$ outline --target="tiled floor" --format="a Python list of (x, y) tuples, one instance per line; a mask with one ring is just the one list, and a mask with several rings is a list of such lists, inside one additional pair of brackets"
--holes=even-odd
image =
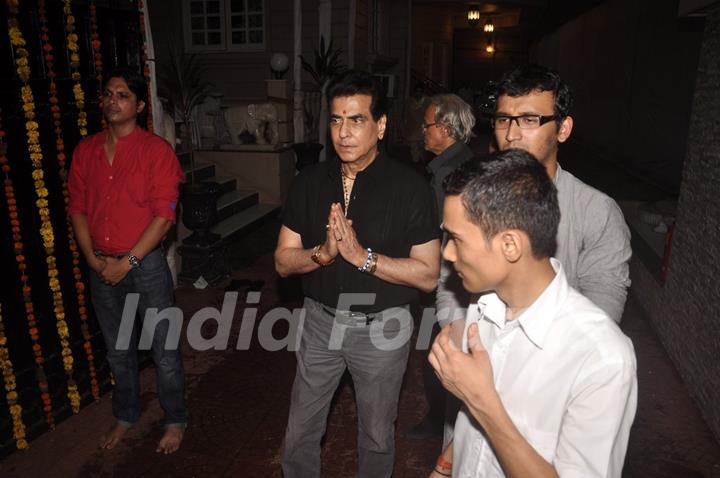
[[(109, 395), (34, 441), (29, 452), (15, 453), (0, 463), (0, 476), (29, 478), (45, 476), (72, 477), (280, 477), (279, 457), (295, 363), (294, 354), (285, 350), (270, 352), (260, 347), (254, 332), (250, 350), (235, 350), (245, 305), (245, 291), (241, 289), (227, 350), (193, 351), (185, 344), (184, 350), (191, 420), (182, 448), (173, 456), (154, 454), (155, 444), (161, 433), (161, 413), (154, 390), (154, 368), (149, 366), (142, 374), (144, 417), (116, 450), (100, 451), (96, 447), (100, 434), (111, 424)], [(638, 359), (639, 408), (632, 432), (623, 476), (634, 478), (656, 477), (665, 478), (720, 477), (720, 446), (706, 425), (631, 292), (621, 326), (634, 343)], [(421, 367), (427, 352), (412, 351), (401, 397), (397, 432), (397, 456), (395, 478), (425, 477), (439, 451), (439, 440), (411, 441), (404, 435), (424, 414), (426, 406), (422, 388)], [(271, 255), (266, 252), (271, 247), (274, 233), (270, 227), (263, 237), (255, 238), (252, 253), (245, 247), (230, 251), (229, 261), (235, 270), (234, 279), (263, 280), (257, 323), (269, 309), (277, 307), (294, 308), (301, 304), (297, 280), (279, 281), (274, 273)], [(324, 477), (339, 478), (355, 476), (356, 419), (351, 384), (345, 379), (334, 400), (323, 450)], [(202, 290), (183, 288), (177, 291), (178, 302), (185, 314), (186, 323), (194, 312), (203, 307), (221, 307), (225, 290), (219, 287)], [(276, 339), (286, 335), (282, 323), (272, 328)], [(203, 334), (208, 338), (214, 334), (214, 327), (206, 323)], [(649, 188), (648, 198), (656, 193)]]
[[(6, 477), (65, 476), (172, 477), (280, 477), (279, 456), (295, 362), (293, 354), (286, 351), (269, 352), (259, 347), (255, 334), (250, 350), (234, 350), (245, 304), (238, 302), (228, 350), (199, 352), (184, 348), (188, 378), (188, 399), (191, 421), (183, 447), (175, 456), (159, 456), (154, 453), (154, 445), (160, 434), (161, 413), (156, 401), (152, 366), (143, 371), (144, 419), (117, 450), (102, 452), (93, 447), (110, 420), (109, 396), (35, 441), (30, 452), (13, 454), (0, 464), (0, 475)], [(639, 408), (631, 436), (624, 477), (720, 477), (720, 448), (705, 424), (640, 309), (631, 296), (623, 320), (623, 328), (634, 342), (638, 358)], [(425, 406), (420, 368), (425, 356), (425, 351), (413, 351), (401, 398), (398, 426), (396, 478), (424, 477), (441, 447), (438, 440), (411, 441), (404, 434), (424, 414)], [(354, 477), (356, 420), (350, 383), (346, 380), (338, 393), (330, 416), (323, 454), (324, 477)], [(273, 272), (271, 255), (264, 255), (253, 264), (236, 273), (235, 277), (264, 280), (258, 323), (268, 309), (279, 306), (291, 308), (299, 305), (299, 292), (292, 283), (278, 283)], [(184, 288), (177, 292), (186, 320), (199, 308), (209, 306), (220, 307), (225, 290), (217, 288), (201, 291)], [(273, 331), (276, 338), (284, 337), (285, 331), (279, 323)], [(208, 338), (214, 334), (211, 326), (205, 333)]]

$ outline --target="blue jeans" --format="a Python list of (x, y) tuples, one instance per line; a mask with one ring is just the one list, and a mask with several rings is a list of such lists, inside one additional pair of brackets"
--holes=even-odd
[[(395, 453), (394, 435), (400, 390), (407, 363), (410, 344), (409, 340), (402, 341), (397, 346), (381, 349), (376, 346), (379, 337), (405, 333), (408, 339), (412, 331), (412, 318), (404, 325), (397, 322), (387, 310), (371, 325), (343, 323), (343, 319), (333, 317), (316, 301), (306, 297), (304, 304), (306, 315), (303, 323), (301, 344), (296, 354), (297, 368), (291, 395), (290, 411), (284, 444), (282, 467), (285, 478), (320, 478), (321, 439), (325, 433), (328, 413), (334, 393), (346, 368), (350, 371), (354, 385), (358, 417), (358, 478), (390, 478), (393, 472)], [(339, 348), (330, 345), (334, 328), (343, 332), (344, 340)]]
[[(163, 309), (174, 305), (174, 292), (171, 274), (162, 250), (158, 248), (145, 257), (138, 268), (132, 269), (122, 281), (113, 287), (104, 283), (93, 273), (89, 274), (93, 305), (106, 344), (108, 361), (114, 377), (115, 387), (112, 396), (113, 414), (119, 422), (128, 426), (138, 421), (141, 413), (139, 393), (139, 375), (137, 353), (137, 327), (133, 327), (129, 347), (125, 351), (116, 348), (126, 295), (130, 293), (139, 293), (138, 312), (143, 322), (147, 308)], [(152, 356), (156, 366), (158, 396), (165, 415), (165, 425), (184, 426), (187, 422), (184, 392), (185, 388), (182, 356), (179, 348), (172, 350), (166, 349), (165, 343), (169, 327), (168, 319), (157, 323), (152, 343)]]

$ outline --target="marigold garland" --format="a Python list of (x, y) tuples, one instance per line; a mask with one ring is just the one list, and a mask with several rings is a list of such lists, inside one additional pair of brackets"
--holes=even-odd
[[(49, 387), (44, 368), (44, 360), (42, 348), (39, 342), (39, 334), (31, 294), (30, 280), (26, 273), (25, 257), (20, 224), (18, 216), (13, 182), (9, 175), (11, 169), (6, 154), (7, 146), (4, 142), (5, 133), (2, 129), (1, 118), (0, 119), (0, 167), (5, 174), (4, 189), (10, 220), (11, 230), (14, 243), (14, 251), (21, 282), (26, 319), (28, 323), (28, 331), (33, 343), (32, 347), (35, 358), (36, 370), (36, 377), (41, 394), (46, 421), (49, 428), (53, 429), (55, 421), (52, 412), (52, 401), (49, 391)], [(17, 25), (17, 20), (14, 16), (17, 12), (17, 5), (12, 6), (14, 2), (7, 1), (10, 12), (13, 16), (8, 19), (9, 25)], [(11, 36), (12, 45), (23, 45), (24, 42), (17, 29), (17, 36)]]
[(91, 44), (94, 54), (94, 61), (96, 77), (100, 89), (103, 78), (103, 66), (101, 50), (101, 40), (98, 32), (97, 17), (97, 11), (95, 1), (91, 0), (90, 5)]
[[(50, 42), (47, 21), (46, 0), (39, 0), (38, 4), (40, 20), (42, 45), (47, 75), (50, 80), (49, 91), (54, 130), (56, 137), (56, 157), (58, 162), (63, 196), (66, 212), (69, 201), (69, 194), (67, 184), (67, 177), (65, 147), (62, 132), (61, 114), (57, 92), (57, 86), (54, 80), (55, 76), (53, 65), (54, 58), (52, 54), (53, 48)], [(72, 256), (73, 274), (81, 324), (81, 329), (84, 341), (83, 347), (85, 351), (87, 360), (92, 394), (95, 400), (99, 400), (100, 394), (91, 341), (91, 336), (87, 323), (88, 317), (84, 293), (79, 287), (83, 282), (80, 268), (79, 253), (70, 218), (66, 213), (67, 234), (68, 241)]]
[(80, 63), (80, 58), (78, 41), (78, 37), (75, 31), (75, 19), (71, 9), (71, 0), (65, 0), (63, 9), (65, 16), (66, 42), (66, 46), (70, 54), (70, 65), (72, 72), (71, 76), (75, 83), (73, 87), (73, 93), (78, 114), (77, 122), (81, 137), (86, 137), (88, 133), (87, 126), (87, 114), (84, 110), (85, 102), (85, 97), (81, 83), (81, 75), (79, 71)]
[[(47, 198), (49, 193), (43, 180), (44, 174), (42, 162), (43, 156), (39, 138), (38, 124), (35, 119), (33, 91), (25, 80), (21, 90), (24, 116), (26, 120), (25, 125), (28, 148), (33, 169), (32, 175), (37, 198), (36, 203), (41, 223), (40, 230), (46, 255), (46, 261), (48, 268), (48, 283), (53, 296), (53, 309), (56, 320), (56, 326), (61, 345), (61, 351), (63, 359), (63, 367), (67, 375), (68, 397), (73, 413), (78, 413), (80, 408), (80, 397), (77, 386), (73, 378), (73, 358), (69, 340), (69, 332), (65, 318), (65, 312), (62, 293), (58, 277), (59, 273), (56, 264), (56, 259), (54, 255), (54, 235)], [(7, 23), (13, 22), (17, 26), (18, 40), (25, 44), (16, 18), (18, 1), (14, 0), (7, 0), (11, 15)], [(21, 46), (20, 42), (14, 42), (11, 36), (11, 44), (17, 49)], [(78, 292), (84, 291), (84, 286), (81, 282)], [(14, 12), (11, 4), (15, 5)]]
[(144, 7), (143, 0), (138, 0), (139, 22), (139, 27), (142, 37), (143, 45), (142, 50), (143, 72), (144, 77), (145, 77), (148, 90), (147, 98), (148, 98), (146, 107), (147, 115), (147, 130), (153, 133), (154, 129), (152, 110), (152, 96), (151, 81), (150, 66), (147, 52), (148, 46), (145, 26)]
[(4, 333), (4, 325), (2, 319), (2, 304), (0, 304), (0, 368), (2, 371), (4, 385), (6, 393), (6, 400), (13, 424), (13, 435), (18, 449), (27, 449), (29, 446), (26, 440), (26, 428), (22, 418), (22, 408), (18, 401), (19, 396), (16, 390), (16, 378), (14, 372), (13, 365), (9, 355), (9, 351), (7, 347), (7, 339)]

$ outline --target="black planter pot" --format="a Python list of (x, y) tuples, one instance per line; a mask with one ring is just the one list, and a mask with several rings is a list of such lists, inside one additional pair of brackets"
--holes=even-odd
[(292, 145), (292, 147), (296, 155), (296, 169), (299, 171), (308, 166), (318, 162), (320, 153), (323, 148), (323, 145), (316, 143), (310, 143), (307, 142), (303, 143), (296, 143)]
[(192, 184), (180, 184), (180, 197), (183, 208), (182, 218), (185, 226), (194, 232), (189, 237), (183, 240), (184, 245), (209, 246), (220, 240), (220, 235), (208, 231), (217, 221), (217, 201), (221, 193), (220, 184), (213, 182), (203, 182)]

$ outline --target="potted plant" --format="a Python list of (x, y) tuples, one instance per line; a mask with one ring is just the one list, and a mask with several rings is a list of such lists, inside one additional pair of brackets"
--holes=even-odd
[[(325, 38), (321, 36), (318, 48), (314, 48), (314, 60), (311, 64), (301, 54), (299, 58), (303, 69), (308, 72), (314, 81), (316, 89), (320, 92), (320, 99), (321, 103), (319, 117), (315, 118), (306, 110), (306, 115), (309, 124), (314, 124), (314, 130), (318, 131), (318, 136), (322, 141), (326, 136), (328, 112), (328, 107), (325, 95), (327, 85), (330, 79), (348, 69), (340, 58), (342, 50), (338, 48), (333, 50), (332, 40), (326, 46)], [(297, 169), (299, 170), (308, 165), (318, 162), (320, 153), (324, 146), (324, 140), (322, 143), (314, 142), (297, 143), (293, 145), (297, 158)]]
[(158, 84), (160, 94), (167, 98), (175, 119), (181, 126), (181, 138), (182, 150), (177, 156), (188, 156), (191, 168), (189, 182), (180, 185), (180, 196), (183, 207), (182, 219), (185, 226), (194, 231), (191, 236), (183, 240), (184, 244), (205, 246), (217, 241), (220, 237), (209, 232), (210, 227), (217, 221), (216, 204), (221, 192), (219, 184), (214, 182), (195, 182), (194, 146), (192, 136), (193, 117), (195, 110), (210, 94), (213, 88), (212, 84), (202, 79), (202, 69), (196, 54), (184, 55), (174, 41), (171, 37), (168, 43), (168, 60), (159, 71)]

